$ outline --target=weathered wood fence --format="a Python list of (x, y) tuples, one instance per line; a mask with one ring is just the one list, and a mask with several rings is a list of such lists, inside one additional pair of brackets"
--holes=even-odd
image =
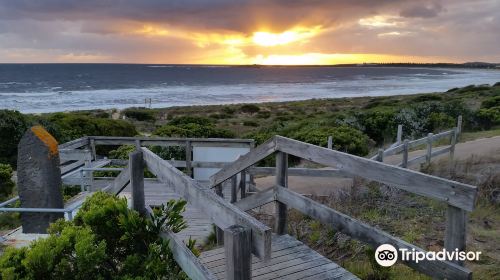
[[(423, 163), (430, 164), (432, 158), (448, 153), (450, 157), (450, 161), (452, 161), (454, 157), (455, 147), (461, 132), (462, 122), (462, 116), (459, 116), (457, 120), (457, 126), (449, 130), (441, 132), (437, 134), (430, 133), (425, 137), (419, 139), (413, 140), (406, 139), (402, 140), (402, 125), (398, 125), (398, 130), (396, 143), (392, 144), (388, 149), (379, 149), (377, 154), (370, 158), (383, 163), (385, 157), (400, 154), (402, 155), (402, 161), (397, 165), (404, 168), (406, 168), (415, 164)], [(417, 156), (413, 158), (409, 158), (409, 150), (426, 145), (426, 153), (423, 155)], [(449, 144), (443, 147), (435, 148), (432, 145), (442, 140), (443, 139), (449, 139)]]
[[(375, 181), (407, 191), (412, 193), (444, 202), (448, 204), (445, 244), (445, 248), (450, 251), (465, 250), (466, 211), (473, 211), (477, 190), (475, 186), (460, 183), (360, 157), (278, 136), (271, 139), (240, 158), (231, 165), (212, 176), (211, 181), (212, 188), (220, 189), (223, 182), (234, 179), (238, 174), (251, 170), (253, 165), (274, 153), (276, 154), (276, 182), (275, 186), (250, 196), (243, 196), (239, 202), (232, 199), (233, 203), (242, 210), (246, 211), (274, 201), (277, 202), (275, 230), (278, 234), (286, 234), (287, 224), (287, 207), (293, 208), (330, 226), (339, 231), (368, 244), (375, 248), (386, 243), (391, 244), (398, 249), (402, 248), (424, 252), (424, 250), (389, 234), (346, 215), (292, 191), (287, 188), (287, 178), (290, 174), (287, 162), (288, 154), (327, 166), (335, 168), (331, 175), (356, 176)], [(425, 274), (442, 279), (470, 279), (472, 272), (459, 264), (446, 261), (422, 261), (417, 263), (408, 261), (405, 264)], [(236, 192), (237, 188), (232, 188), (232, 193)]]

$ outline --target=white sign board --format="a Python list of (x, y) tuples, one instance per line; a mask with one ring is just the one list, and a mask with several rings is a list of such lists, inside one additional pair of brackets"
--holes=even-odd
[[(240, 155), (244, 155), (250, 151), (250, 147), (210, 147), (193, 147), (193, 161), (200, 162), (232, 162), (236, 160)], [(214, 174), (220, 170), (220, 168), (193, 168), (193, 175), (195, 180), (206, 181)]]

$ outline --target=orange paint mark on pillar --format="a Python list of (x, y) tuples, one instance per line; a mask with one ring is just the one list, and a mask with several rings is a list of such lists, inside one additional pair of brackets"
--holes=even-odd
[(49, 157), (58, 155), (58, 143), (54, 137), (49, 133), (41, 126), (35, 126), (31, 128), (31, 130), (48, 148), (50, 153)]

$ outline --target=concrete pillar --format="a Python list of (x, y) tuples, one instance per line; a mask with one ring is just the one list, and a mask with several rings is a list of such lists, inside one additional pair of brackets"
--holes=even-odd
[[(64, 208), (63, 197), (61, 191), (61, 182), (60, 161), (57, 141), (41, 126), (34, 126), (25, 133), (20, 142), (18, 148), (18, 190), (22, 208)], [(22, 228), (24, 233), (45, 233), (49, 224), (60, 218), (64, 218), (64, 213), (21, 213)]]

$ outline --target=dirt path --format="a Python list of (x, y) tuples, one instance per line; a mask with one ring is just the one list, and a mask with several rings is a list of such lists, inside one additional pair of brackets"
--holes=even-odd
[[(340, 190), (348, 190), (352, 185), (352, 179), (328, 178), (302, 177), (289, 176), (289, 188), (303, 194), (328, 195), (338, 192)], [(488, 138), (483, 138), (471, 141), (456, 144), (455, 155), (455, 159), (465, 159), (473, 155), (479, 156), (500, 154), (500, 136)], [(259, 189), (264, 189), (273, 186), (275, 181), (275, 176), (266, 176), (268, 177), (256, 178), (255, 180)], [(396, 164), (401, 162), (401, 155), (396, 155), (385, 158), (384, 162), (391, 164)], [(410, 159), (419, 155), (425, 154), (426, 150), (419, 150), (408, 153)], [(449, 153), (433, 158), (433, 162), (443, 159), (448, 159)], [(418, 169), (418, 165), (412, 168)]]

